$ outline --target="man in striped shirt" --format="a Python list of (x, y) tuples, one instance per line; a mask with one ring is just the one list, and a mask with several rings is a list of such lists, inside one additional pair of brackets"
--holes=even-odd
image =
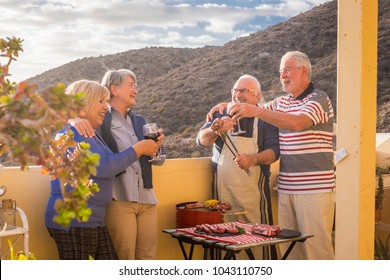
[[(280, 80), (286, 95), (277, 98), (261, 107), (252, 106), (248, 104), (236, 104), (230, 109), (235, 118), (244, 117), (257, 117), (279, 128), (280, 155), (280, 173), (278, 179), (278, 224), (283, 228), (288, 228), (312, 234), (315, 236), (298, 245), (290, 254), (289, 259), (334, 259), (334, 253), (331, 234), (334, 220), (335, 198), (335, 180), (333, 156), (333, 129), (334, 113), (331, 102), (326, 93), (315, 88), (311, 80), (311, 63), (306, 54), (297, 51), (288, 52), (282, 57), (280, 65)], [(281, 246), (281, 250), (286, 249)]]

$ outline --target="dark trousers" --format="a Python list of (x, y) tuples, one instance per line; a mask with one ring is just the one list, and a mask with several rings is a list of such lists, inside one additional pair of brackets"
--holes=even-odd
[(78, 227), (73, 227), (69, 229), (69, 231), (51, 228), (47, 228), (51, 237), (55, 240), (59, 255), (60, 260), (86, 260), (90, 259), (101, 260), (117, 260), (118, 258), (106, 226), (103, 227), (84, 228)]

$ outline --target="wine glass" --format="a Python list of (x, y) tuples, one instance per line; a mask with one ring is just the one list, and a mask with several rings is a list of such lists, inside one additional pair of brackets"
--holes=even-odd
[[(246, 131), (242, 130), (240, 124), (240, 118), (237, 118), (237, 128), (238, 130), (231, 133), (232, 136), (237, 136), (242, 135), (246, 133)], [(228, 104), (227, 111), (229, 116), (231, 116), (230, 114), (230, 110), (233, 105), (237, 103), (241, 103), (236, 99), (234, 99)]]
[[(159, 138), (160, 134), (158, 130), (158, 127), (156, 123), (148, 123), (143, 125), (143, 131), (144, 139), (150, 139), (155, 141), (156, 143), (158, 140), (158, 136)], [(161, 146), (159, 149), (159, 152), (150, 159), (149, 162), (155, 162), (160, 161), (164, 158), (161, 155)]]

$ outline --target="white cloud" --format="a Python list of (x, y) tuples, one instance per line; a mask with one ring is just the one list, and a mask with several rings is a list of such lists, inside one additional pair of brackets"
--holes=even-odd
[(168, 32), (167, 36), (165, 38), (161, 38), (160, 41), (161, 44), (164, 45), (169, 45), (171, 46), (179, 42), (181, 39), (182, 38), (180, 33), (178, 32)]
[(0, 33), (2, 37), (9, 36), (21, 37), (25, 40), (23, 45), (24, 51), (17, 62), (10, 66), (14, 81), (19, 81), (80, 58), (103, 55), (151, 46), (198, 47), (208, 44), (221, 45), (234, 38), (258, 31), (259, 29), (275, 23), (274, 18), (288, 18), (319, 4), (328, 1), (324, 0), (287, 0), (267, 2), (269, 4), (255, 4), (259, 1), (241, 1), (235, 0), (221, 1), (184, 0), (180, 1), (170, 0), (114, 0), (110, 1), (100, 0), (81, 1), (77, 0), (0, 0)]
[(209, 35), (202, 35), (200, 36), (188, 36), (187, 39), (189, 43), (192, 43), (196, 45), (203, 44), (201, 45), (213, 44), (216, 40), (217, 39)]

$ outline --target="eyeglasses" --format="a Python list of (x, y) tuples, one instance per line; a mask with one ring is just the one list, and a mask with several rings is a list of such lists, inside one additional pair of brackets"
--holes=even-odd
[(244, 88), (242, 89), (234, 88), (232, 89), (231, 90), (231, 94), (233, 95), (237, 93), (238, 92), (243, 93), (241, 94), (245, 94), (251, 92), (255, 92), (258, 90), (251, 90)]

